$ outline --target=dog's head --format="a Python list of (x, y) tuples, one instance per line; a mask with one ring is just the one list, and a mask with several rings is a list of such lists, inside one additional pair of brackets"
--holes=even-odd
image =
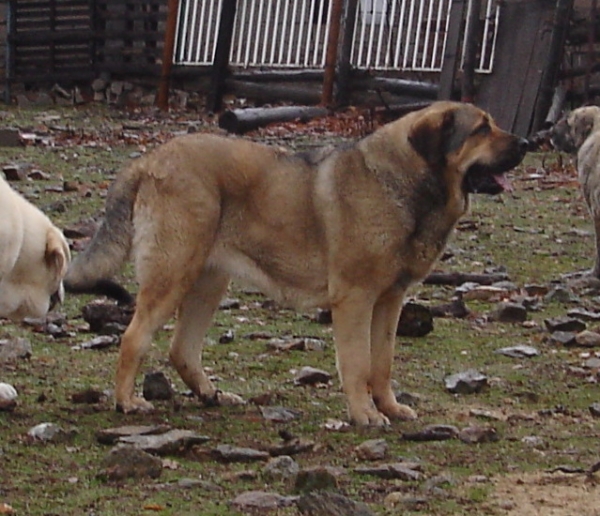
[(40, 235), (40, 240), (28, 249), (27, 253), (20, 255), (14, 268), (2, 282), (2, 291), (0, 297), (0, 315), (15, 320), (21, 320), (26, 317), (42, 317), (58, 303), (62, 303), (64, 295), (63, 279), (66, 273), (70, 259), (70, 253), (68, 245), (63, 235), (56, 227), (51, 225), (44, 229), (45, 233)]
[(437, 102), (417, 113), (409, 132), (408, 139), (414, 149), (433, 169), (442, 171), (447, 175), (446, 179), (452, 184), (459, 182), (464, 193), (478, 193), (497, 194), (510, 187), (503, 174), (518, 165), (526, 154), (528, 147), (528, 141), (499, 128), (489, 114), (471, 104), (455, 102)]
[(600, 128), (600, 107), (594, 106), (584, 106), (574, 110), (562, 117), (550, 130), (550, 140), (554, 148), (561, 151), (569, 153), (576, 153), (591, 133)]

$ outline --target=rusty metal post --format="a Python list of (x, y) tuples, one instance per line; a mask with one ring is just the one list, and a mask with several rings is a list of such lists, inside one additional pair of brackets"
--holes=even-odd
[(179, 4), (179, 0), (168, 0), (167, 9), (167, 17), (166, 24), (162, 66), (158, 92), (156, 101), (156, 105), (162, 110), (168, 110), (169, 88), (175, 42), (176, 27), (177, 23)]
[(337, 106), (348, 105), (350, 94), (349, 90), (351, 74), (351, 66), (350, 59), (352, 50), (354, 29), (355, 25), (358, 6), (358, 0), (344, 0), (344, 7), (342, 15), (341, 26), (340, 31), (342, 32), (341, 45), (338, 57), (337, 70), (337, 76), (335, 96), (335, 103)]
[(468, 29), (464, 39), (465, 56), (463, 67), (461, 85), (461, 100), (464, 102), (474, 102), (475, 96), (475, 74), (478, 40), (480, 33), (480, 19), (481, 5), (480, 0), (471, 0), (468, 13)]
[(217, 112), (221, 110), (226, 78), (229, 72), (229, 58), (233, 36), (233, 31), (237, 4), (237, 0), (223, 0), (219, 24), (216, 48), (213, 61), (210, 90), (207, 99), (206, 104), (208, 109), (213, 112)]
[(322, 90), (321, 104), (328, 106), (332, 104), (333, 100), (333, 92), (335, 80), (341, 20), (343, 4), (343, 0), (333, 0), (331, 8), (331, 25), (329, 29), (325, 67), (325, 72)]

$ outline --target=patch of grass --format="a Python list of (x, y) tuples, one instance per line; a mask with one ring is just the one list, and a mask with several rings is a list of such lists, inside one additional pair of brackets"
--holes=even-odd
[[(597, 398), (597, 385), (571, 369), (582, 365), (581, 350), (557, 348), (547, 342), (543, 319), (564, 314), (571, 306), (597, 307), (597, 299), (587, 295), (570, 304), (544, 303), (540, 311), (530, 313), (527, 326), (486, 322), (494, 303), (468, 302), (473, 315), (466, 319), (435, 319), (435, 332), (418, 339), (398, 338), (394, 375), (399, 390), (417, 395), (420, 420), (383, 429), (352, 429), (347, 432), (331, 432), (322, 427), (327, 418), (345, 419), (345, 403), (336, 378), (329, 388), (295, 387), (292, 372), (307, 364), (336, 373), (331, 327), (315, 323), (313, 313), (302, 314), (263, 306), (263, 296), (234, 286), (229, 296), (241, 298), (242, 309), (219, 311), (205, 347), (204, 364), (222, 390), (236, 392), (247, 398), (270, 392), (273, 403), (300, 410), (303, 416), (285, 425), (265, 422), (257, 406), (206, 408), (181, 393), (187, 391), (166, 359), (171, 329), (159, 332), (144, 365), (144, 371), (163, 370), (179, 392), (175, 402), (158, 402), (154, 414), (124, 416), (113, 411), (111, 393), (98, 405), (75, 405), (71, 394), (90, 388), (106, 391), (112, 389), (117, 350), (74, 350), (75, 345), (91, 338), (80, 316), (81, 307), (92, 298), (69, 296), (62, 309), (72, 334), (59, 340), (20, 325), (1, 323), (0, 336), (30, 338), (34, 350), (32, 358), (2, 367), (0, 380), (13, 384), (20, 394), (16, 412), (0, 414), (0, 501), (11, 504), (19, 514), (36, 515), (61, 514), (132, 514), (215, 515), (236, 514), (228, 502), (242, 491), (261, 489), (291, 494), (288, 483), (270, 482), (261, 475), (262, 464), (220, 464), (207, 452), (219, 443), (261, 448), (280, 441), (279, 430), (316, 442), (315, 450), (296, 456), (301, 466), (330, 465), (346, 469), (339, 482), (344, 493), (367, 502), (379, 514), (398, 514), (398, 508), (385, 508), (385, 496), (394, 491), (427, 498), (427, 510), (402, 509), (403, 513), (436, 515), (479, 514), (489, 502), (492, 485), (467, 483), (473, 475), (492, 477), (518, 471), (539, 471), (565, 463), (589, 468), (589, 451), (597, 438), (596, 424), (587, 409)], [(515, 176), (516, 192), (500, 197), (473, 196), (471, 210), (449, 243), (454, 255), (437, 267), (447, 271), (480, 272), (486, 269), (504, 269), (515, 284), (548, 284), (566, 273), (591, 267), (594, 257), (592, 227), (575, 182), (551, 183), (546, 178), (527, 179), (527, 168), (553, 163), (554, 155), (532, 154)], [(0, 150), (0, 165), (26, 162), (50, 175), (50, 179), (14, 184), (63, 228), (102, 213), (105, 189), (117, 169), (133, 155), (182, 130), (183, 114), (154, 121), (134, 139), (122, 128), (127, 115), (96, 107), (77, 110), (56, 110), (54, 123), (67, 129), (52, 133), (57, 139), (54, 147), (35, 146)], [(98, 430), (126, 424), (166, 424), (211, 436), (211, 441), (188, 455), (174, 458), (159, 480), (107, 482), (100, 477), (102, 459), (110, 449), (96, 442)], [(423, 491), (424, 482), (387, 481), (355, 474), (354, 467), (364, 464), (355, 458), (354, 447), (370, 438), (386, 438), (391, 463), (404, 458), (421, 461), (425, 478), (448, 474), (454, 482), (443, 487), (445, 497)], [(463, 427), (474, 424), (494, 426), (500, 438), (497, 442), (469, 445), (458, 440), (418, 443), (402, 440), (402, 433), (436, 423)], [(260, 331), (279, 336), (311, 336), (325, 340), (326, 350), (277, 352), (267, 348), (264, 340), (251, 340), (249, 334)], [(487, 375), (491, 385), (479, 394), (457, 396), (445, 392), (444, 376), (469, 368), (476, 368)], [(73, 433), (66, 441), (52, 444), (33, 443), (25, 435), (32, 425), (50, 421)], [(3, 115), (5, 123), (35, 130), (49, 113), (7, 110)], [(410, 293), (417, 301), (432, 305), (449, 300), (453, 288), (420, 286)], [(495, 354), (495, 349), (518, 344), (534, 345), (542, 354), (532, 359), (515, 360)], [(213, 484), (216, 489), (177, 487), (180, 478), (202, 479)], [(58, 192), (48, 188), (67, 180), (79, 183), (79, 191)], [(472, 407), (496, 412), (502, 419), (486, 419), (470, 414)], [(229, 329), (236, 333), (232, 344), (218, 344), (218, 338)], [(294, 145), (313, 146), (323, 138), (303, 136)], [(245, 469), (257, 472), (249, 481), (234, 475)], [(132, 291), (131, 265), (122, 274)], [(295, 508), (285, 508), (274, 514), (298, 514)]]

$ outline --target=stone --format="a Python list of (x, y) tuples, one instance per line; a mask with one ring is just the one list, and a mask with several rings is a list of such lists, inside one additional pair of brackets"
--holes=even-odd
[(295, 375), (294, 382), (297, 385), (304, 385), (327, 384), (333, 379), (331, 374), (323, 370), (308, 366), (305, 366)]
[(250, 448), (240, 447), (236, 447), (229, 445), (218, 445), (211, 453), (214, 458), (222, 462), (228, 463), (237, 462), (248, 462), (265, 461), (271, 457), (268, 452), (258, 450)]
[(421, 337), (430, 333), (434, 329), (432, 313), (429, 308), (420, 304), (412, 302), (408, 302), (403, 307), (399, 319), (396, 332), (396, 336), (411, 337)]
[(324, 466), (320, 466), (316, 467), (310, 468), (300, 470), (296, 476), (294, 487), (294, 491), (297, 493), (306, 493), (318, 490), (318, 491), (327, 490), (337, 490), (338, 488), (337, 472), (332, 468)]
[(0, 340), (0, 363), (7, 363), (29, 358), (32, 356), (32, 347), (30, 341), (25, 338), (14, 338), (16, 339), (4, 340)]
[(593, 331), (585, 330), (578, 333), (575, 338), (575, 344), (579, 346), (584, 347), (591, 348), (600, 347), (600, 333)]
[(402, 437), (404, 440), (415, 441), (436, 441), (452, 439), (457, 437), (459, 433), (459, 429), (452, 425), (431, 424), (433, 425), (428, 425), (421, 430), (416, 432), (409, 432), (403, 433)]
[(18, 129), (12, 128), (0, 128), (0, 147), (18, 147), (22, 145), (20, 137), (20, 133)]
[(544, 319), (544, 323), (547, 329), (551, 334), (558, 331), (569, 332), (574, 332), (578, 333), (586, 329), (586, 323), (574, 317), (561, 316), (560, 317)]
[(389, 446), (385, 439), (373, 439), (365, 441), (355, 448), (356, 456), (361, 460), (367, 460), (371, 461), (384, 459), (387, 454)]
[(263, 475), (267, 478), (274, 481), (294, 479), (300, 470), (298, 463), (291, 457), (286, 455), (281, 456), (270, 459), (263, 470)]
[(364, 503), (356, 502), (345, 496), (339, 493), (324, 491), (315, 491), (302, 495), (297, 503), (298, 508), (301, 514), (312, 516), (376, 516)]
[(119, 437), (116, 442), (126, 444), (149, 453), (158, 455), (183, 454), (193, 446), (205, 443), (211, 439), (206, 436), (198, 434), (195, 431), (174, 429), (158, 435), (134, 435)]
[(540, 355), (539, 352), (536, 348), (530, 346), (524, 345), (516, 345), (518, 346), (506, 347), (495, 350), (495, 354), (496, 353), (513, 358), (528, 358)]
[(144, 377), (143, 386), (143, 396), (147, 401), (158, 400), (170, 400), (174, 397), (174, 392), (170, 382), (162, 371), (153, 371), (155, 372), (146, 373)]
[(265, 406), (260, 408), (262, 415), (266, 420), (275, 422), (279, 423), (288, 422), (296, 419), (303, 414), (299, 411), (279, 406)]
[(507, 302), (500, 302), (490, 314), (490, 319), (497, 322), (508, 323), (521, 323), (527, 320), (527, 310), (521, 303)]
[(353, 470), (356, 474), (373, 476), (384, 479), (389, 480), (395, 479), (403, 481), (416, 481), (422, 478), (422, 473), (416, 469), (420, 467), (419, 465), (410, 463), (392, 463), (375, 466), (358, 467)]
[(478, 371), (470, 368), (469, 370), (445, 377), (445, 382), (446, 388), (449, 392), (459, 394), (470, 394), (479, 392), (488, 385), (487, 377)]
[(283, 496), (277, 493), (260, 491), (249, 491), (239, 495), (230, 502), (236, 509), (244, 511), (260, 511), (261, 513), (264, 511), (274, 511), (280, 508), (290, 506), (296, 501), (296, 498)]
[(600, 403), (593, 403), (593, 404), (589, 406), (589, 410), (592, 416), (597, 418), (600, 417)]
[(0, 411), (12, 411), (17, 405), (16, 399), (18, 396), (17, 390), (11, 385), (7, 383), (0, 382)]
[(139, 449), (127, 446), (115, 447), (103, 460), (103, 470), (100, 476), (105, 477), (109, 480), (123, 480), (127, 478), (157, 478), (161, 475), (163, 467), (161, 459)]
[(114, 428), (104, 429), (97, 432), (96, 437), (97, 441), (102, 444), (113, 444), (118, 441), (119, 438), (124, 437), (140, 435), (152, 435), (163, 434), (170, 430), (170, 427), (166, 425), (128, 425)]
[(551, 334), (547, 340), (550, 344), (566, 346), (570, 346), (574, 345), (576, 341), (576, 337), (577, 333), (568, 331), (556, 331)]
[(498, 441), (499, 437), (496, 430), (492, 427), (486, 426), (470, 426), (463, 429), (459, 432), (458, 437), (461, 441), (470, 444), (476, 444), (494, 442)]

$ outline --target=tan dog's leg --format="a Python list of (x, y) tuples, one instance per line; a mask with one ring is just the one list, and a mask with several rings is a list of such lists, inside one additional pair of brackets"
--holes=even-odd
[(590, 207), (590, 212), (593, 218), (594, 224), (595, 233), (596, 251), (595, 263), (593, 268), (588, 272), (596, 278), (600, 278), (600, 215), (599, 210), (594, 210), (593, 207)]
[(403, 293), (393, 293), (382, 296), (375, 304), (371, 326), (371, 369), (370, 382), (373, 399), (379, 411), (392, 419), (409, 420), (416, 419), (417, 415), (410, 407), (397, 403), (391, 385), (391, 374), (394, 357), (394, 352), (397, 326), (403, 299)]
[(170, 356), (172, 363), (187, 386), (201, 399), (208, 401), (214, 398), (216, 390), (202, 369), (201, 356), (205, 335), (221, 299), (226, 290), (229, 283), (229, 275), (213, 269), (205, 269), (185, 297), (179, 309), (175, 330), (170, 349)]
[(359, 425), (369, 425), (382, 426), (390, 423), (387, 417), (378, 411), (374, 404), (369, 388), (369, 381), (371, 372), (370, 334), (373, 305), (367, 292), (356, 289), (347, 293), (342, 300), (333, 307), (332, 313), (337, 365), (338, 371), (344, 392), (347, 398), (349, 415), (353, 422)]
[(170, 291), (161, 296), (152, 291), (152, 287), (141, 288), (137, 298), (136, 310), (131, 322), (122, 337), (116, 377), (115, 396), (117, 408), (125, 413), (140, 411), (148, 411), (153, 408), (152, 404), (142, 398), (134, 396), (135, 380), (143, 359), (151, 344), (154, 333), (164, 325), (172, 315), (180, 301), (177, 290)]

